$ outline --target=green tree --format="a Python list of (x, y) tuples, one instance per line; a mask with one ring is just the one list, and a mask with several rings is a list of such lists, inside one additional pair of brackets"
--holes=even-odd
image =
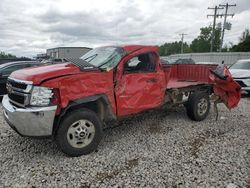
[[(165, 56), (168, 55), (181, 53), (181, 41), (174, 41), (176, 42), (166, 43), (160, 46), (159, 53), (161, 56)], [(183, 44), (183, 49), (184, 53), (190, 52), (190, 50), (189, 46), (186, 42), (184, 43)]]
[(245, 29), (245, 31), (243, 32), (241, 37), (239, 38), (240, 42), (236, 45), (234, 45), (231, 49), (231, 51), (236, 52), (250, 52), (250, 36), (249, 29)]
[[(190, 47), (193, 52), (209, 52), (210, 50), (212, 34), (212, 27), (210, 26), (208, 27), (204, 27), (200, 28), (200, 35), (192, 41)], [(215, 31), (214, 42), (213, 47), (213, 51), (218, 51), (220, 46), (220, 42), (221, 30), (220, 28), (216, 28)]]
[(1, 51), (0, 54), (0, 58), (16, 58), (16, 56), (9, 53), (8, 54), (4, 52)]

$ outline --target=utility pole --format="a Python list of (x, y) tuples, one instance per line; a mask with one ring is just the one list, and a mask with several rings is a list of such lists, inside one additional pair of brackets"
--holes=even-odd
[(215, 28), (216, 22), (216, 18), (220, 16), (222, 17), (222, 15), (217, 14), (217, 10), (220, 9), (224, 9), (221, 7), (216, 6), (213, 8), (208, 7), (208, 9), (213, 9), (214, 10), (214, 14), (212, 15), (207, 15), (207, 17), (212, 16), (214, 18), (213, 23), (212, 33), (211, 40), (210, 52), (213, 52), (213, 46), (215, 35), (214, 37), (215, 33)]
[(222, 32), (221, 37), (220, 52), (221, 52), (223, 45), (224, 34), (226, 25), (226, 20), (228, 15), (229, 16), (233, 17), (235, 15), (233, 14), (228, 14), (228, 9), (229, 7), (233, 7), (234, 6), (235, 8), (236, 4), (231, 5), (227, 3), (225, 5), (223, 4), (219, 4), (219, 7), (225, 7), (225, 14), (222, 16), (224, 16), (224, 20)]
[(184, 33), (183, 33), (179, 35), (181, 35), (181, 54), (182, 54), (184, 50), (183, 47), (184, 35), (188, 35)]

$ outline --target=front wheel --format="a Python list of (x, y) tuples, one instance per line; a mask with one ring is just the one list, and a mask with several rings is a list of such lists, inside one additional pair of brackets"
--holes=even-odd
[(207, 116), (209, 112), (210, 108), (209, 94), (206, 92), (196, 92), (190, 95), (188, 100), (186, 104), (185, 105), (188, 117), (193, 120), (197, 121), (201, 121), (205, 119)]
[(57, 144), (62, 151), (66, 154), (74, 157), (83, 155), (88, 154), (96, 150), (101, 139), (103, 134), (102, 124), (98, 116), (93, 111), (86, 109), (81, 109), (68, 113), (59, 126), (56, 136), (56, 140)]

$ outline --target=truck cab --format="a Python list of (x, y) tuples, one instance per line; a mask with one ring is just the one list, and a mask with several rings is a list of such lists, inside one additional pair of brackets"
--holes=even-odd
[(26, 69), (13, 72), (8, 79), (7, 84), (7, 88), (8, 94), (3, 97), (4, 116), (9, 125), (22, 136), (39, 137), (49, 137), (54, 139), (63, 152), (71, 156), (78, 156), (92, 152), (97, 148), (103, 134), (103, 129), (104, 123), (110, 120), (118, 120), (147, 110), (161, 107), (164, 105), (173, 105), (184, 104), (187, 110), (187, 114), (192, 120), (200, 121), (206, 118), (210, 108), (210, 96), (213, 94), (229, 108), (236, 107), (240, 99), (240, 87), (231, 77), (230, 72), (223, 68), (222, 73), (216, 74), (216, 65), (161, 65), (157, 46), (126, 45), (128, 46), (109, 46), (97, 48), (90, 51), (79, 59), (68, 59), (66, 63), (50, 65)]

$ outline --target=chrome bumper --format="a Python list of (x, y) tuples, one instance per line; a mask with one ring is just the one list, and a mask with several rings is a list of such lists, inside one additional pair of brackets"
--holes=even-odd
[(55, 118), (56, 106), (43, 107), (38, 107), (20, 108), (13, 106), (9, 101), (8, 95), (4, 95), (2, 102), (2, 103), (4, 110), (4, 116), (9, 125), (17, 132), (21, 135), (25, 136), (40, 137), (47, 136), (51, 136), (52, 134), (54, 119)]
[(250, 92), (250, 79), (246, 79), (234, 78), (235, 81), (239, 83), (238, 84), (242, 87), (241, 88), (242, 93), (245, 93)]

